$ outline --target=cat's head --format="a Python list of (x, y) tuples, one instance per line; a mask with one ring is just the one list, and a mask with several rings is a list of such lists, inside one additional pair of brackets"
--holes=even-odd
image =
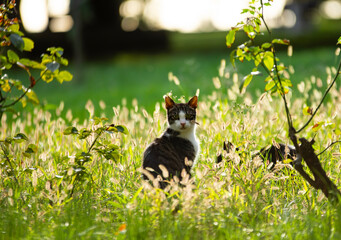
[(187, 130), (193, 129), (196, 123), (196, 116), (197, 100), (198, 100), (197, 96), (192, 97), (189, 101), (188, 103), (175, 103), (169, 96), (165, 96), (165, 101), (167, 112), (168, 121), (169, 125), (173, 130), (182, 132), (183, 131), (189, 131)]

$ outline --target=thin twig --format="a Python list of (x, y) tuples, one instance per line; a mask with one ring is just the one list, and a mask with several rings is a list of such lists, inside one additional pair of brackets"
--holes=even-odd
[[(290, 112), (288, 106), (287, 100), (284, 92), (284, 88), (278, 71), (278, 64), (276, 58), (276, 53), (274, 44), (272, 43), (273, 37), (272, 39), (272, 34), (264, 18), (263, 12), (264, 14), (264, 8), (263, 1), (261, 0), (261, 10), (262, 8), (261, 18), (269, 34), (271, 42), (272, 47), (271, 48), (273, 54), (274, 62), (275, 69), (277, 78), (281, 88), (282, 93), (281, 96), (284, 102), (287, 119), (289, 127), (289, 129), (292, 128), (292, 120)], [(270, 75), (273, 80), (276, 84), (275, 78), (271, 76), (271, 73), (269, 72), (267, 73)], [(264, 68), (264, 65), (263, 66)]]
[(322, 154), (328, 149), (332, 146), (337, 143), (341, 143), (341, 141), (336, 141), (332, 143), (321, 152), (316, 155), (318, 156)]
[(305, 129), (309, 124), (312, 120), (321, 106), (325, 99), (327, 95), (335, 83), (340, 74), (341, 68), (341, 59), (335, 76), (332, 82), (329, 86), (325, 93), (324, 93), (323, 97), (320, 102), (318, 106), (313, 113), (309, 119), (300, 129), (295, 132), (298, 133)]

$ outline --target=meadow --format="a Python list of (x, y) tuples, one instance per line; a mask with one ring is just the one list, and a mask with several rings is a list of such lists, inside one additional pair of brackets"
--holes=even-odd
[[(184, 55), (157, 55), (148, 57), (121, 55), (110, 62), (86, 63), (82, 79), (67, 85), (41, 86), (37, 91), (40, 98), (56, 106), (49, 110), (45, 107), (36, 107), (13, 119), (8, 115), (2, 119), (0, 139), (17, 136), (17, 143), (9, 144), (8, 151), (1, 151), (0, 176), (0, 239), (341, 239), (341, 207), (331, 205), (321, 192), (313, 189), (289, 164), (277, 164), (272, 172), (262, 159), (252, 157), (255, 152), (273, 142), (289, 143), (283, 103), (278, 97), (263, 93), (264, 83), (261, 79), (252, 83), (245, 94), (239, 94), (239, 85), (242, 78), (249, 70), (247, 64), (234, 70), (228, 62), (228, 53), (193, 54)], [(201, 142), (201, 152), (198, 163), (193, 171), (194, 180), (185, 182), (183, 188), (175, 184), (165, 191), (153, 188), (150, 182), (143, 181), (141, 177), (141, 157), (145, 147), (164, 131), (167, 125), (162, 96), (171, 91), (176, 99), (188, 100), (192, 95), (199, 93), (198, 120), (197, 135)], [(288, 101), (295, 126), (299, 126), (308, 118), (301, 111), (306, 106), (316, 107), (333, 72), (329, 66), (335, 65), (336, 59), (333, 47), (294, 52), (294, 58), (287, 57), (285, 52), (281, 53), (281, 59), (294, 66), (290, 73), (294, 86)], [(339, 140), (339, 131), (333, 131), (332, 126), (341, 126), (340, 118), (341, 114), (340, 82), (339, 80), (314, 121), (327, 123), (317, 131), (311, 127), (302, 134), (306, 137), (315, 137), (315, 150), (320, 152), (333, 141)], [(95, 130), (107, 124), (124, 125), (130, 133), (107, 131), (97, 141), (98, 148), (115, 143), (115, 155), (110, 160), (93, 151), (92, 156), (79, 167), (78, 161), (80, 154), (88, 152), (98, 134)], [(334, 145), (331, 149), (320, 155), (321, 163), (331, 179), (340, 187), (340, 145)], [(217, 165), (216, 156), (221, 153), (223, 141), (229, 141), (241, 149), (241, 153), (232, 152), (224, 155), (224, 160)], [(83, 140), (76, 134), (63, 134), (70, 127), (95, 131)], [(180, 85), (168, 80), (170, 71), (179, 79)], [(29, 144), (35, 144), (38, 148), (27, 152)], [(27, 138), (18, 137), (17, 133), (23, 133)], [(8, 157), (14, 160), (8, 165)]]

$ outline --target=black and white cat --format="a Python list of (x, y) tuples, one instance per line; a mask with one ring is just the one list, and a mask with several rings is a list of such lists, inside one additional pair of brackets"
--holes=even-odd
[[(200, 149), (200, 144), (195, 134), (196, 128), (196, 111), (198, 98), (195, 96), (190, 99), (188, 103), (175, 103), (169, 96), (165, 96), (165, 102), (167, 111), (168, 127), (161, 137), (155, 139), (146, 149), (143, 156), (143, 169), (151, 174), (155, 178), (163, 179), (159, 183), (160, 187), (164, 188), (171, 179), (175, 176), (177, 176), (181, 182), (183, 170), (190, 176), (190, 169), (195, 165)], [(145, 172), (143, 176), (145, 180), (150, 178), (149, 174)], [(163, 173), (165, 167), (167, 171), (167, 174)]]

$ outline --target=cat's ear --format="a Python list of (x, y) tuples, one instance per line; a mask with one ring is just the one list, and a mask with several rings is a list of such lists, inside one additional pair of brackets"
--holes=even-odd
[(198, 98), (199, 97), (195, 96), (191, 98), (187, 104), (191, 107), (196, 109), (197, 107), (197, 102)]
[(175, 102), (168, 96), (166, 96), (165, 99), (166, 109), (168, 109), (172, 108), (175, 104)]

